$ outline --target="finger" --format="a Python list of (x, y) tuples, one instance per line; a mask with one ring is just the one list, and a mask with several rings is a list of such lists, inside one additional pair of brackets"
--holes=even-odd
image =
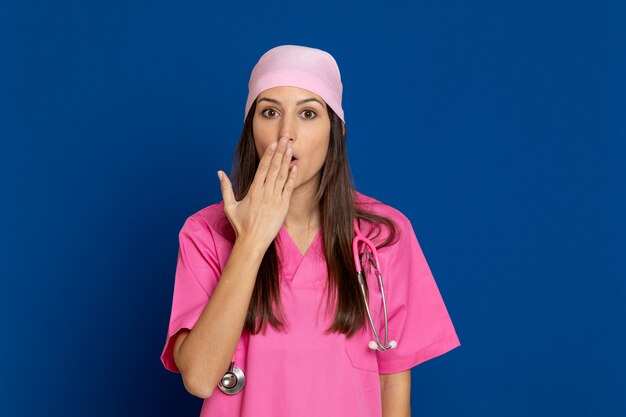
[(228, 177), (221, 169), (218, 173), (218, 177), (220, 177), (220, 183), (222, 195), (225, 204), (232, 204), (236, 203), (235, 195), (232, 189), (232, 185)]
[(287, 147), (287, 143), (286, 139), (283, 143), (282, 138), (272, 158), (267, 174), (265, 178), (265, 182), (266, 190), (273, 194), (276, 181), (282, 162)]
[(297, 180), (297, 167), (295, 164), (289, 171), (288, 181), (287, 179), (282, 195), (282, 201), (290, 201), (291, 196)]
[(289, 144), (283, 156), (281, 164), (276, 181), (274, 187), (274, 194), (280, 196), (284, 187), (286, 181), (287, 181), (289, 173), (289, 165), (291, 164), (292, 150)]
[(262, 186), (264, 184), (267, 173), (270, 167), (272, 158), (275, 154), (278, 142), (277, 141), (271, 143), (266, 149), (260, 161), (251, 186), (255, 188)]

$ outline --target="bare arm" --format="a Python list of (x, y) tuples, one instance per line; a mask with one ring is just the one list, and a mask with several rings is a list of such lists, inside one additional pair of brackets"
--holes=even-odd
[(410, 405), (411, 379), (411, 371), (407, 370), (402, 372), (391, 374), (380, 374), (383, 417), (410, 417), (411, 413)]
[(236, 234), (235, 242), (218, 283), (201, 315), (192, 329), (177, 334), (174, 347), (174, 360), (181, 373), (185, 387), (191, 394), (203, 398), (210, 397), (228, 368), (241, 335), (259, 268), (265, 252), (277, 234), (285, 218), (296, 179), (296, 169), (289, 171), (291, 151), (286, 138), (282, 138), (279, 145), (277, 141), (265, 148), (254, 179), (245, 197), (237, 202), (230, 181), (226, 175), (219, 175), (224, 203), (224, 211)]
[(215, 289), (197, 322), (191, 331), (184, 329), (176, 338), (174, 349), (174, 360), (181, 373), (185, 387), (191, 394), (203, 398), (209, 398), (230, 365), (235, 349), (240, 338), (259, 267), (265, 251), (260, 249), (252, 242), (237, 239)]

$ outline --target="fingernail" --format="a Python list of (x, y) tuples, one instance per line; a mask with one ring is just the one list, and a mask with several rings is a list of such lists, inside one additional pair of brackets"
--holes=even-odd
[(220, 181), (221, 181), (222, 177), (221, 178), (221, 173), (218, 169), (217, 174), (217, 175)]

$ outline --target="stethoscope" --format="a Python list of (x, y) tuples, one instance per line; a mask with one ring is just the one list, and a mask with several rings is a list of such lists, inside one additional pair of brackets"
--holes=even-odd
[[(376, 247), (372, 242), (361, 234), (356, 218), (354, 221), (354, 227), (356, 234), (352, 244), (353, 248), (354, 261), (356, 266), (358, 279), (365, 304), (370, 324), (374, 335), (376, 339), (369, 342), (368, 346), (372, 349), (383, 351), (397, 347), (397, 342), (393, 340), (389, 342), (388, 333), (388, 319), (386, 301), (382, 276), (380, 270)], [(375, 263), (375, 267), (382, 297), (385, 325), (385, 344), (382, 343), (373, 321), (368, 303), (363, 280), (362, 266), (359, 258), (358, 245), (361, 240), (372, 252), (364, 252), (371, 264), (371, 256), (373, 256)]]
[[(354, 219), (354, 229), (356, 234), (352, 244), (354, 260), (357, 271), (357, 276), (360, 286), (368, 317), (375, 339), (369, 342), (368, 347), (373, 350), (385, 351), (397, 347), (397, 342), (394, 340), (389, 341), (388, 334), (388, 319), (386, 301), (382, 276), (380, 270), (376, 247), (371, 241), (362, 235), (356, 219)], [(359, 255), (358, 247), (360, 242), (364, 243), (370, 251), (366, 251), (364, 254), (368, 261), (368, 263), (372, 263), (372, 257), (378, 278), (382, 299), (385, 323), (385, 343), (383, 344), (380, 338), (372, 317), (364, 286), (363, 271)], [(245, 383), (245, 376), (242, 370), (236, 366), (233, 360), (218, 385), (221, 391), (230, 395), (236, 394), (241, 391)]]

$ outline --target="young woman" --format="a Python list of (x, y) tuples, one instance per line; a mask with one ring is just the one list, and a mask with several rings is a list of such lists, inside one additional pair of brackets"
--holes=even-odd
[[(184, 386), (192, 394), (205, 399), (200, 416), (290, 416), (410, 416), (410, 368), (461, 345), (409, 219), (398, 210), (354, 190), (348, 162), (340, 73), (333, 56), (319, 49), (286, 44), (267, 51), (252, 70), (243, 128), (232, 169), (233, 182), (222, 171), (218, 172), (223, 200), (190, 215), (182, 227), (170, 322), (161, 360), (167, 370), (181, 373)], [(369, 239), (370, 246), (355, 236)]]

